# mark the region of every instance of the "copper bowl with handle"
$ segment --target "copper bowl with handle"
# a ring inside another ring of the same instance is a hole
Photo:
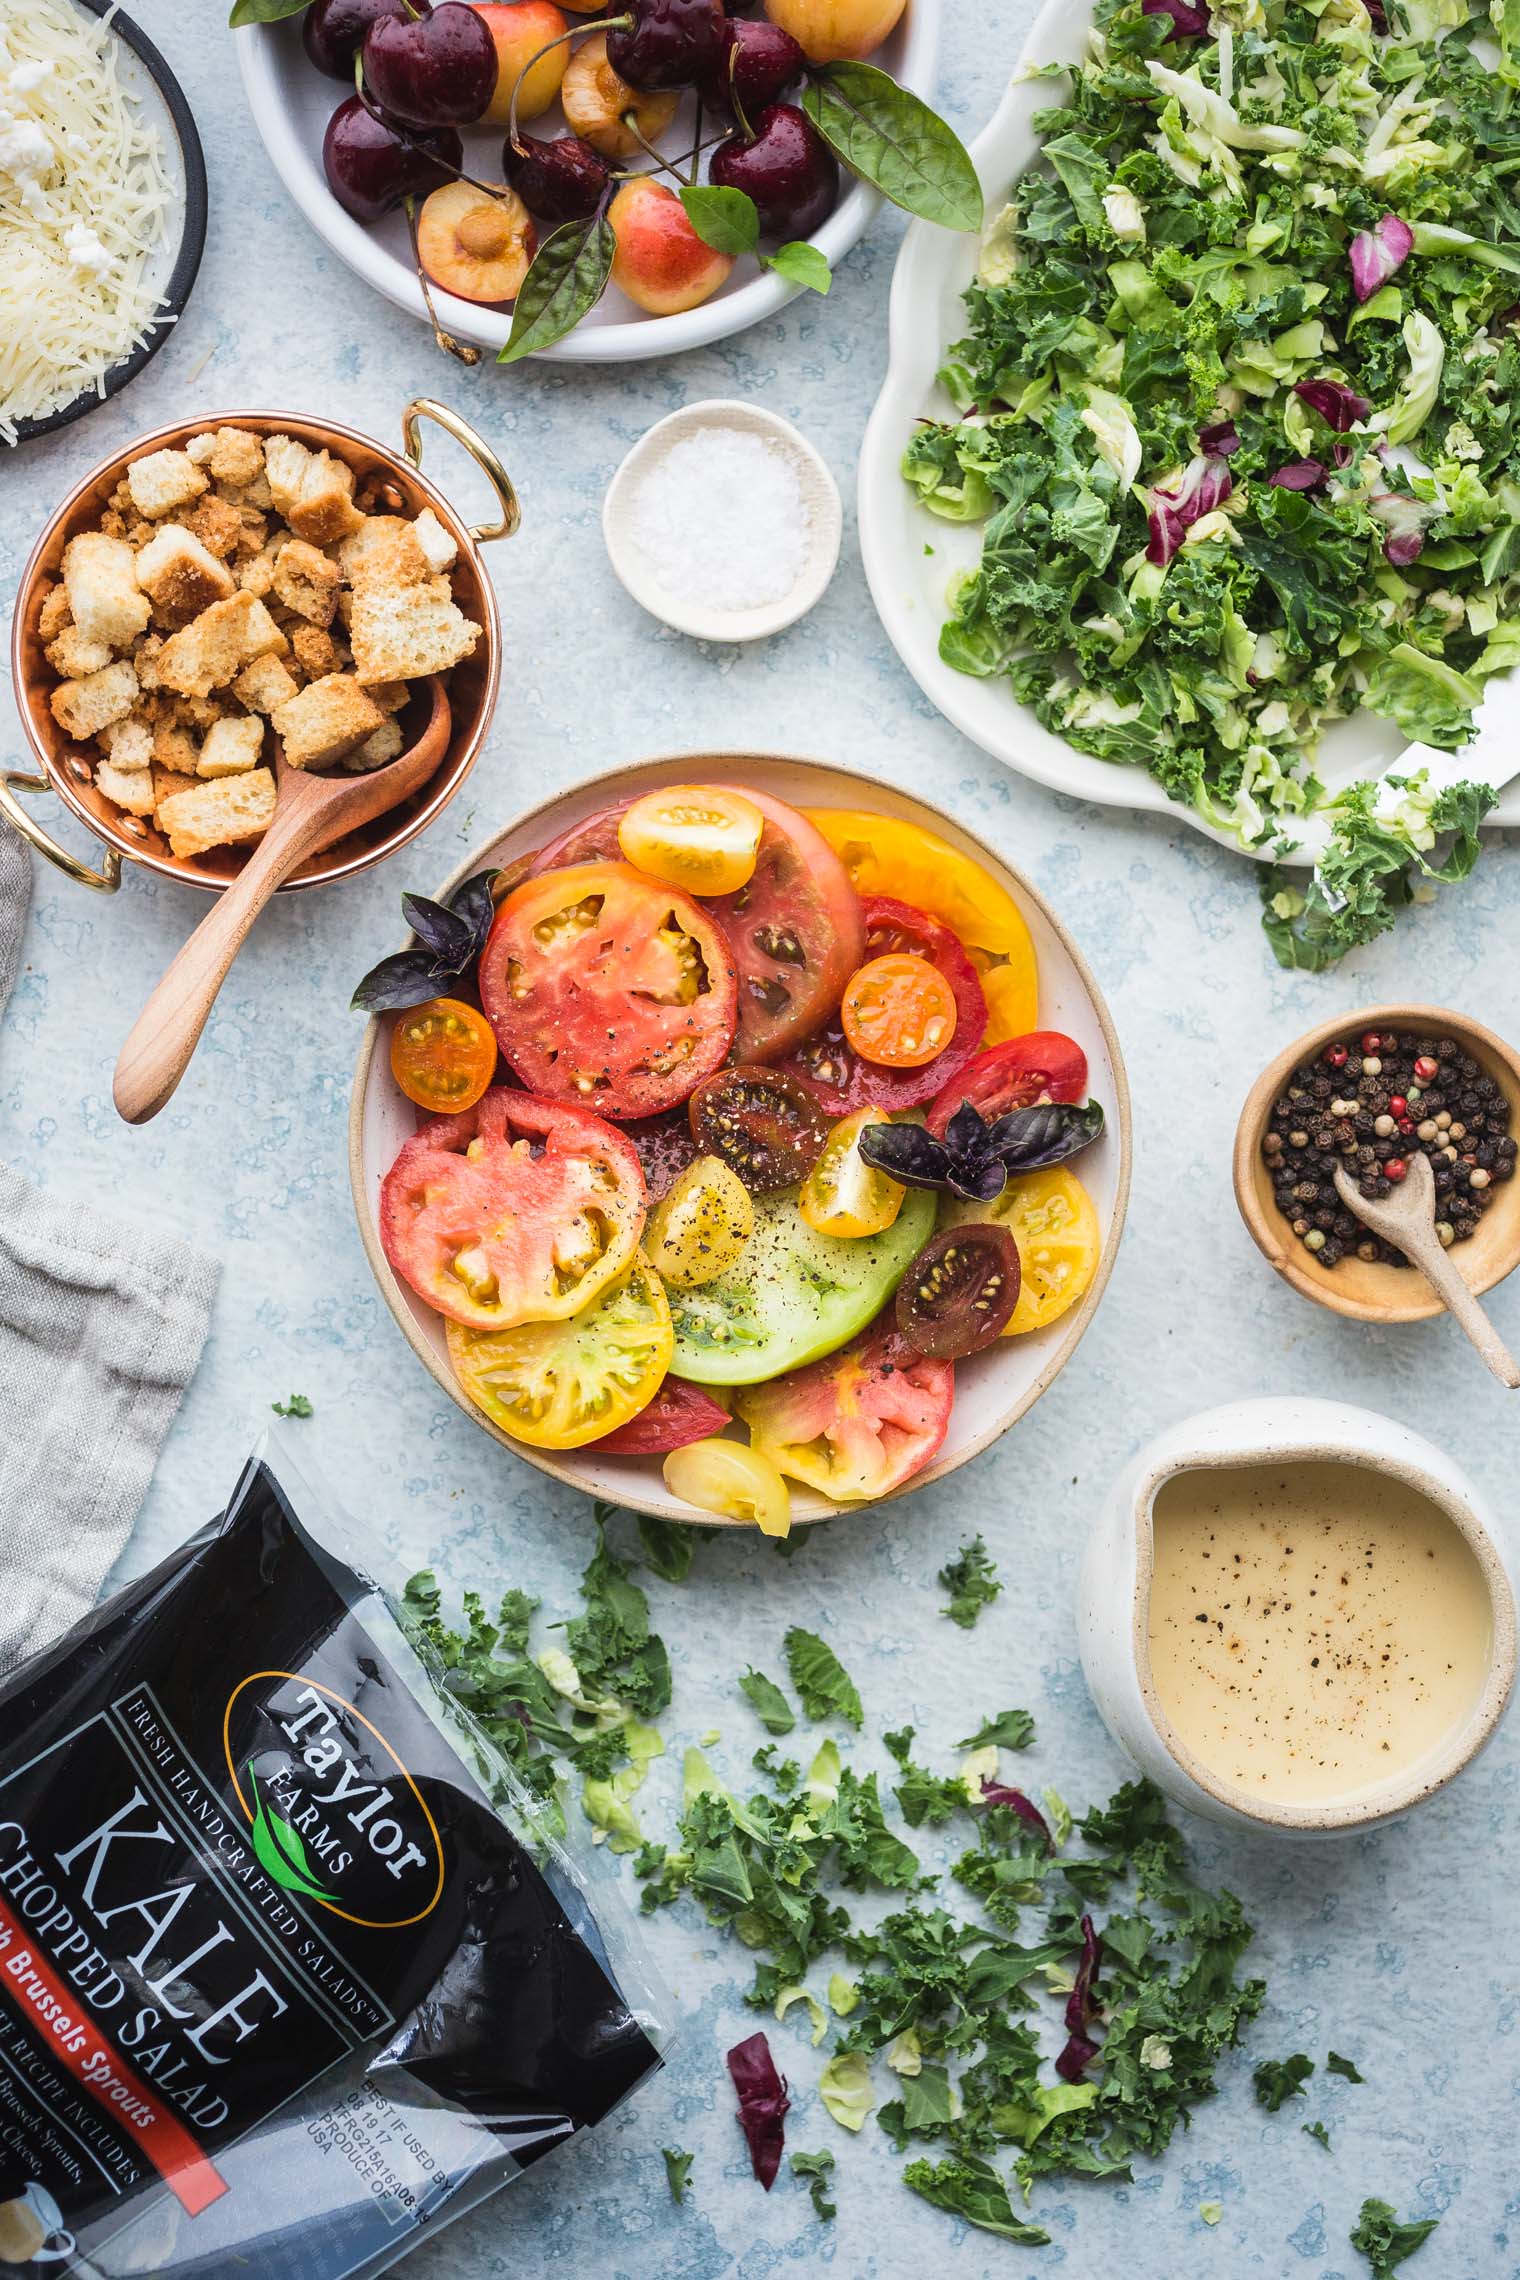
[[[285,892],[341,880],[387,859],[428,826],[452,798],[476,760],[494,709],[500,680],[501,632],[497,601],[480,549],[516,531],[521,513],[512,481],[490,444],[458,414],[432,399],[418,398],[402,412],[402,452],[335,422],[276,412],[220,412],[174,423],[138,439],[100,464],[77,485],[40,535],[20,580],[12,624],[11,669],[16,703],[38,770],[0,769],[0,812],[33,848],[73,879],[102,893],[117,891],[124,858],[186,885],[217,893],[239,872],[250,850],[244,846],[217,848],[195,858],[175,857],[152,820],[122,813],[94,784],[95,751],[71,741],[53,716],[48,697],[58,680],[45,658],[38,622],[45,594],[60,577],[64,551],[73,536],[96,526],[130,461],[159,449],[182,448],[192,435],[226,424],[268,437],[287,434],[315,451],[326,448],[355,471],[357,493],[372,492],[377,509],[415,516],[430,506],[460,549],[451,576],[455,601],[482,628],[483,640],[448,676],[453,730],[437,771],[411,798],[310,859],[279,890]],[[497,496],[501,515],[495,524],[471,526],[422,470],[421,424],[433,420],[477,462]],[[106,847],[98,870],[68,853],[22,803],[22,797],[52,792]],[[424,725],[431,685],[420,682],[403,724],[411,730]]]

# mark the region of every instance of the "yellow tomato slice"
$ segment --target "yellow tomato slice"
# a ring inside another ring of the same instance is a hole
[[[800,1187],[799,1207],[806,1224],[823,1234],[847,1239],[878,1235],[894,1225],[907,1192],[902,1185],[869,1165],[860,1156],[858,1144],[861,1132],[870,1125],[891,1123],[891,1117],[881,1108],[865,1107],[834,1126],[820,1158]]]
[[[1004,1226],[1018,1244],[1022,1273],[1019,1302],[1002,1335],[1012,1336],[1047,1327],[1081,1299],[1095,1277],[1102,1249],[1097,1212],[1085,1187],[1065,1165],[1011,1177],[1002,1194],[989,1203],[954,1204],[943,1215],[944,1224],[955,1225],[982,1219]]]
[[[770,1537],[786,1537],[790,1526],[790,1492],[778,1469],[766,1456],[740,1442],[714,1437],[672,1451],[665,1459],[662,1473],[671,1493],[707,1512],[753,1524]]]
[[[674,786],[647,794],[629,807],[618,825],[619,846],[625,859],[642,872],[697,895],[712,896],[738,891],[753,875],[765,819],[757,806],[743,795],[725,786]]]
[[[703,1155],[682,1172],[652,1214],[645,1230],[646,1254],[664,1282],[685,1289],[702,1287],[737,1267],[754,1229],[754,1211],[749,1194],[735,1172],[717,1157]]]
[[[1038,1027],[1036,953],[1027,926],[1015,900],[982,866],[930,830],[895,818],[848,809],[809,809],[806,816],[840,858],[858,894],[892,896],[934,916],[951,929],[971,953],[987,995],[990,1019],[984,1043],[1000,1042]]]
[[[504,1331],[475,1331],[450,1320],[446,1325],[450,1358],[464,1391],[483,1413],[513,1437],[551,1451],[575,1448],[623,1426],[649,1403],[670,1367],[674,1341],[670,1307],[661,1281],[640,1254],[624,1275],[604,1287],[585,1309],[565,1320],[527,1323]]]

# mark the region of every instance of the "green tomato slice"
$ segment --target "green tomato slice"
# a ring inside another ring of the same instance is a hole
[[[701,1289],[669,1291],[675,1334],[674,1373],[697,1383],[731,1385],[760,1383],[836,1351],[877,1315],[934,1229],[937,1199],[931,1192],[909,1189],[894,1225],[873,1237],[843,1238],[821,1234],[803,1219],[794,1190],[754,1200],[754,1229],[737,1267]]]

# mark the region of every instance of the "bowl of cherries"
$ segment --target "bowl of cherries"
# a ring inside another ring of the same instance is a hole
[[[301,0],[236,0],[232,13],[245,89],[270,158],[304,214],[339,257],[393,302],[432,324],[441,346],[474,363],[482,352],[604,362],[660,355],[723,338],[773,313],[800,290],[827,293],[832,267],[861,237],[881,197],[953,230],[981,226],[981,192],[964,147],[926,101],[936,59],[939,0],[762,0],[639,0]]]

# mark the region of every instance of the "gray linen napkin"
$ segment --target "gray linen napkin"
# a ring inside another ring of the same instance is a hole
[[[78,1200],[45,1194],[0,1163],[0,1673],[85,1615],[128,1538],[166,1432],[199,1362],[220,1269],[185,1245],[113,1220]],[[13,834],[0,824],[0,1010],[13,982],[29,893],[29,854]]]

